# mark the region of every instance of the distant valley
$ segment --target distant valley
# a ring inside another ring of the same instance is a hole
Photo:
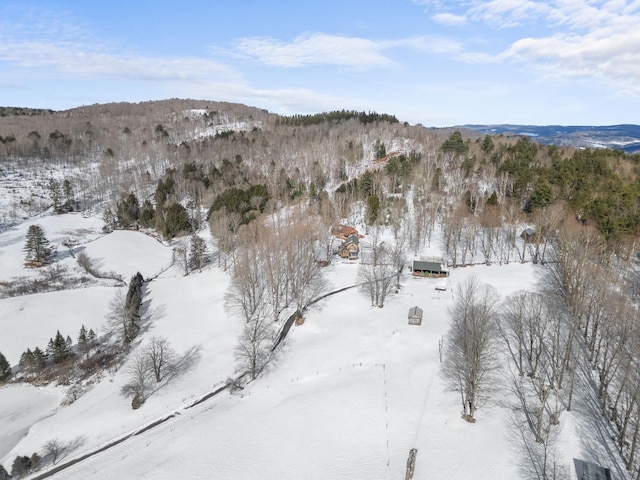
[[[525,135],[542,144],[554,144],[564,146],[571,146],[579,148],[608,148],[620,150],[630,154],[640,153],[640,125],[628,124],[605,126],[570,126],[550,125],[546,126],[502,124],[496,125],[462,125],[457,127],[484,134],[495,135],[501,134],[508,135]]]

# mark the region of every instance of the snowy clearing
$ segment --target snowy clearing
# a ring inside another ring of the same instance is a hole
[[[456,287],[472,275],[496,287],[502,297],[517,290],[534,288],[540,266],[516,263],[500,266],[480,266],[454,269],[446,281],[402,275],[400,291],[388,298],[384,308],[371,308],[368,295],[355,288],[328,297],[306,311],[304,323],[291,329],[277,367],[235,394],[225,391],[196,406],[192,404],[236,374],[234,350],[241,327],[239,320],[228,315],[223,303],[230,276],[213,266],[185,277],[173,266],[148,283],[146,301],[150,321],[136,348],[142,348],[154,334],[166,337],[179,354],[195,347],[198,361],[184,375],[149,398],[138,411],[118,392],[127,379],[125,369],[105,372],[102,379],[71,405],[59,406],[64,387],[42,389],[10,385],[0,389],[1,430],[0,461],[9,470],[14,457],[40,451],[47,440],[58,439],[75,447],[61,462],[92,452],[122,437],[128,439],[53,476],[66,479],[173,479],[177,478],[290,479],[403,479],[410,448],[418,448],[415,478],[456,478],[499,479],[527,478],[522,469],[526,456],[513,423],[508,391],[503,385],[488,405],[479,410],[476,424],[461,419],[458,395],[447,388],[441,375],[438,345],[449,325],[448,309],[455,299]],[[75,338],[81,324],[103,331],[114,287],[92,287],[84,289],[33,295],[0,300],[0,326],[6,334],[0,337],[0,348],[14,365],[27,347],[44,346],[57,329]],[[52,238],[61,238],[65,232],[89,231],[82,244],[103,270],[112,270],[126,276],[140,270],[147,278],[168,268],[172,249],[136,231],[98,235],[95,221],[76,215],[41,219]],[[559,455],[566,472],[572,472],[572,458],[586,458],[614,468],[619,460],[600,424],[593,420],[592,394],[581,376],[574,412],[563,414]],[[323,271],[334,289],[355,284],[358,264],[338,261]],[[0,255],[16,255],[24,225],[0,236]],[[425,311],[422,326],[408,325],[407,311],[417,305]],[[167,421],[138,435],[129,436],[141,428],[168,417]],[[9,274],[21,274],[16,261]]]

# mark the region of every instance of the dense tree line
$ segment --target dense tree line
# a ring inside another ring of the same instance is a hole
[[[473,422],[478,407],[491,400],[491,392],[507,385],[513,394],[513,423],[527,454],[526,468],[528,478],[558,478],[560,465],[555,454],[563,412],[572,410],[576,378],[581,377],[582,384],[594,385],[601,415],[610,422],[616,433],[614,439],[630,473],[638,471],[638,446],[640,439],[640,398],[636,372],[640,364],[636,271],[623,255],[616,255],[603,235],[595,228],[570,218],[556,226],[557,232],[541,272],[541,279],[535,291],[518,291],[501,300],[492,288],[473,277],[456,291],[456,301],[450,310],[451,326],[445,341],[443,372],[451,388],[459,394],[464,418]],[[504,362],[505,346],[508,360],[500,373],[502,380],[497,379],[497,366]]]
[[[241,219],[241,224],[246,224],[261,214],[264,210],[270,196],[266,185],[262,184],[250,185],[247,189],[233,188],[228,189],[216,197],[211,206],[208,213],[210,218],[213,213],[224,209],[227,214],[238,214]]]
[[[396,138],[413,141],[412,148],[422,158],[415,165],[425,169],[434,190],[468,193],[467,204],[480,211],[487,199],[495,193],[499,204],[510,198],[528,212],[547,207],[559,201],[566,201],[585,222],[594,222],[606,237],[615,241],[637,232],[639,220],[633,207],[638,197],[638,188],[631,175],[622,174],[637,169],[635,157],[604,150],[571,151],[565,148],[540,146],[527,138],[485,137],[474,140],[457,131],[439,143],[437,133],[423,128],[402,125],[390,116],[351,111],[333,112],[301,117],[315,120],[300,123],[294,135],[278,116],[271,116],[260,110],[236,105],[189,101],[94,106],[35,116],[12,116],[11,124],[0,124],[5,156],[22,162],[31,157],[40,159],[44,156],[76,164],[89,152],[111,152],[100,158],[103,175],[90,175],[75,186],[74,202],[103,199],[107,190],[125,207],[128,194],[135,194],[140,211],[146,203],[144,222],[171,237],[178,231],[172,224],[166,227],[161,223],[168,217],[185,226],[183,211],[176,206],[158,210],[158,202],[145,202],[153,197],[153,187],[171,169],[176,172],[171,202],[188,209],[187,202],[208,207],[230,186],[245,190],[248,186],[265,183],[272,198],[318,197],[328,183],[338,184],[355,178],[354,167],[369,155],[380,159],[379,147],[384,145],[390,152]],[[231,119],[231,112],[236,112],[234,120],[261,122],[261,129],[251,129],[235,139],[216,139],[215,135],[199,139],[189,138],[188,131]],[[400,182],[397,176],[407,176],[407,171],[399,156],[388,163],[389,183],[396,183],[395,192],[412,184],[419,185],[416,178]],[[385,197],[375,190],[371,203],[384,203]],[[482,177],[493,181],[475,192]],[[190,116],[189,108],[203,110],[205,114]],[[72,203],[62,196],[60,206],[65,208]],[[123,225],[131,224],[130,213],[123,216]],[[138,159],[134,165],[128,161],[134,156]],[[341,119],[339,124],[332,123],[331,118]],[[95,118],[103,118],[100,126]],[[442,173],[447,172],[446,185]],[[350,123],[357,119],[358,127]]]
[[[39,109],[20,107],[0,107],[0,116],[25,115],[31,116],[36,115],[41,115],[50,114],[54,112],[54,110],[48,109]]]
[[[190,216],[186,208],[175,200],[173,196],[173,186],[172,173],[169,173],[165,181],[161,178],[158,182],[155,194],[156,207],[147,198],[141,206],[136,195],[131,192],[116,203],[115,213],[109,209],[105,210],[103,217],[107,228],[111,230],[116,228],[123,229],[137,229],[141,227],[156,229],[164,238],[169,240],[177,236],[186,234],[198,228],[199,224],[196,216]]]
[[[104,362],[104,357],[100,359],[101,355],[96,353],[96,358],[81,358],[98,344],[98,338],[93,329],[87,330],[83,324],[80,330],[75,344],[69,335],[65,336],[58,330],[55,336],[51,337],[45,349],[38,347],[28,348],[21,354],[17,371],[22,379],[29,381],[44,381],[67,376],[77,365],[81,377],[93,374],[96,370],[96,365]]]
[[[229,311],[243,323],[243,330],[236,348],[236,357],[241,369],[253,380],[275,363],[279,352],[276,348],[282,311],[303,311],[311,300],[321,295],[327,287],[321,268],[317,260],[317,251],[326,241],[330,227],[322,222],[322,218],[305,216],[302,212],[293,212],[285,219],[273,218],[270,226],[259,222],[252,222],[241,227],[238,232],[239,239],[232,263],[232,280],[225,299]]]
[[[124,294],[119,289],[110,303],[110,309],[108,317],[112,331],[117,337],[123,346],[128,349],[133,341],[139,334],[143,326],[142,310],[144,291],[144,279],[138,271],[131,279],[126,294]]]
[[[398,119],[394,115],[384,114],[379,114],[375,112],[369,112],[350,110],[325,112],[317,114],[304,115],[282,116],[278,117],[276,121],[276,125],[298,126],[304,126],[315,125],[325,123],[338,123],[353,119],[357,119],[363,124],[381,122],[398,123]]]

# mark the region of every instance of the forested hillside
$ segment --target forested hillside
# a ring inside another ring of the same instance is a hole
[[[147,209],[178,203],[193,210],[219,205],[229,189],[247,190],[262,184],[273,206],[305,199],[317,209],[328,199],[337,218],[347,216],[354,201],[363,200],[375,211],[368,211],[369,220],[388,222],[399,217],[394,208],[426,209],[447,217],[462,216],[478,221],[499,207],[501,217],[507,209],[526,221],[546,207],[564,208],[566,215],[597,227],[607,240],[620,242],[637,233],[640,217],[635,213],[640,190],[636,177],[640,157],[606,149],[586,150],[539,145],[527,137],[482,136],[453,133],[400,123],[393,115],[346,111],[304,116],[283,117],[242,105],[200,101],[172,100],[160,102],[96,105],[59,112],[5,108],[0,119],[0,154],[3,176],[9,189],[12,174],[32,175],[40,181],[42,192],[16,194],[1,220],[7,225],[50,206],[69,209],[72,198],[76,208],[109,207],[113,212],[133,193],[141,209],[148,199]],[[124,228],[129,228],[130,220],[121,215]],[[150,225],[149,211],[141,219]],[[409,198],[411,205],[397,198]]]

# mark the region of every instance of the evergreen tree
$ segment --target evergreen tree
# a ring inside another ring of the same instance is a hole
[[[164,208],[164,221],[162,227],[162,234],[167,239],[173,238],[182,232],[187,232],[191,231],[191,225],[187,211],[180,203],[172,203],[172,204]]]
[[[7,381],[11,376],[11,367],[5,356],[0,351],[0,382]]]
[[[140,208],[139,220],[139,224],[144,227],[150,228],[154,226],[155,220],[155,211],[153,206],[149,200],[145,200],[141,209]]]
[[[48,189],[50,193],[54,211],[58,213],[60,206],[61,194],[60,187],[60,183],[55,179],[49,179]]]
[[[39,347],[35,347],[33,351],[29,349],[22,353],[19,363],[20,367],[25,370],[30,371],[38,372],[44,368],[46,364],[46,360],[47,356]],[[51,344],[54,342],[50,339]]]
[[[133,228],[137,230],[140,211],[138,199],[133,193],[129,193],[129,195],[124,199],[117,203],[117,215],[120,228],[127,229]]]
[[[450,135],[446,141],[442,144],[441,149],[444,152],[451,152],[460,155],[465,155],[469,149],[469,145],[463,140],[461,132],[457,130]]]
[[[492,152],[495,147],[495,146],[492,139],[489,135],[485,135],[485,136],[482,142],[481,147],[482,151],[488,154]]]
[[[553,193],[549,184],[545,182],[541,182],[536,185],[529,199],[527,211],[531,211],[536,208],[543,208],[549,205],[553,198]]]
[[[50,338],[47,345],[46,352],[46,357],[49,358],[54,358],[55,349],[54,342],[53,338]]]
[[[361,193],[366,197],[371,196],[374,192],[374,182],[373,175],[368,169],[362,176],[358,184]]]
[[[386,149],[385,144],[378,139],[377,139],[374,146],[374,155],[376,159],[382,158],[386,156]]]
[[[131,278],[124,304],[124,312],[125,318],[123,319],[126,324],[124,330],[124,342],[127,346],[137,336],[141,328],[141,320],[140,311],[142,304],[142,299],[143,293],[142,289],[144,280],[140,272],[138,272]]]
[[[55,337],[49,340],[47,350],[47,354],[52,357],[54,363],[60,363],[71,355],[71,351],[72,341],[70,337],[65,338],[58,329]]]
[[[201,270],[208,262],[208,257],[207,246],[205,240],[201,237],[194,233],[191,238],[191,244],[189,256],[188,265],[190,270]]]
[[[78,348],[80,354],[85,354],[91,348],[89,339],[88,334],[86,328],[83,323],[80,330],[77,341]]]
[[[174,192],[174,180],[170,174],[165,181],[159,179],[155,194],[155,199],[158,210],[159,210],[163,207],[165,202]]]
[[[78,345],[82,346],[82,347],[86,345],[88,340],[86,328],[83,323],[80,330],[77,341]]]
[[[33,471],[37,471],[40,467],[42,458],[40,456],[37,452],[35,452],[31,455],[30,460],[30,470]]]
[[[24,248],[26,261],[38,265],[42,265],[51,263],[53,256],[53,248],[46,237],[42,228],[38,225],[31,225],[27,232],[26,239],[26,243]]]
[[[71,183],[69,179],[65,178],[63,182],[63,190],[65,199],[64,208],[67,212],[73,211],[74,207],[73,188]]]
[[[498,199],[497,195],[495,191],[494,190],[487,200],[487,205],[489,205],[493,206],[498,205]]]
[[[38,371],[42,370],[46,364],[46,354],[39,347],[35,347],[32,353],[33,363],[33,367]]]
[[[12,465],[11,473],[11,477],[20,478],[28,474],[31,466],[30,458],[27,456],[16,456]]]
[[[97,339],[97,336],[93,329],[90,329],[88,333],[88,341],[90,346],[92,346],[96,343]]]
[[[22,354],[19,363],[20,367],[25,370],[29,371],[35,367],[35,361],[33,352],[29,348],[24,352]]]
[[[380,212],[380,199],[377,194],[372,194],[367,199],[367,205],[365,214],[367,223],[369,225],[374,225],[378,221]]]

